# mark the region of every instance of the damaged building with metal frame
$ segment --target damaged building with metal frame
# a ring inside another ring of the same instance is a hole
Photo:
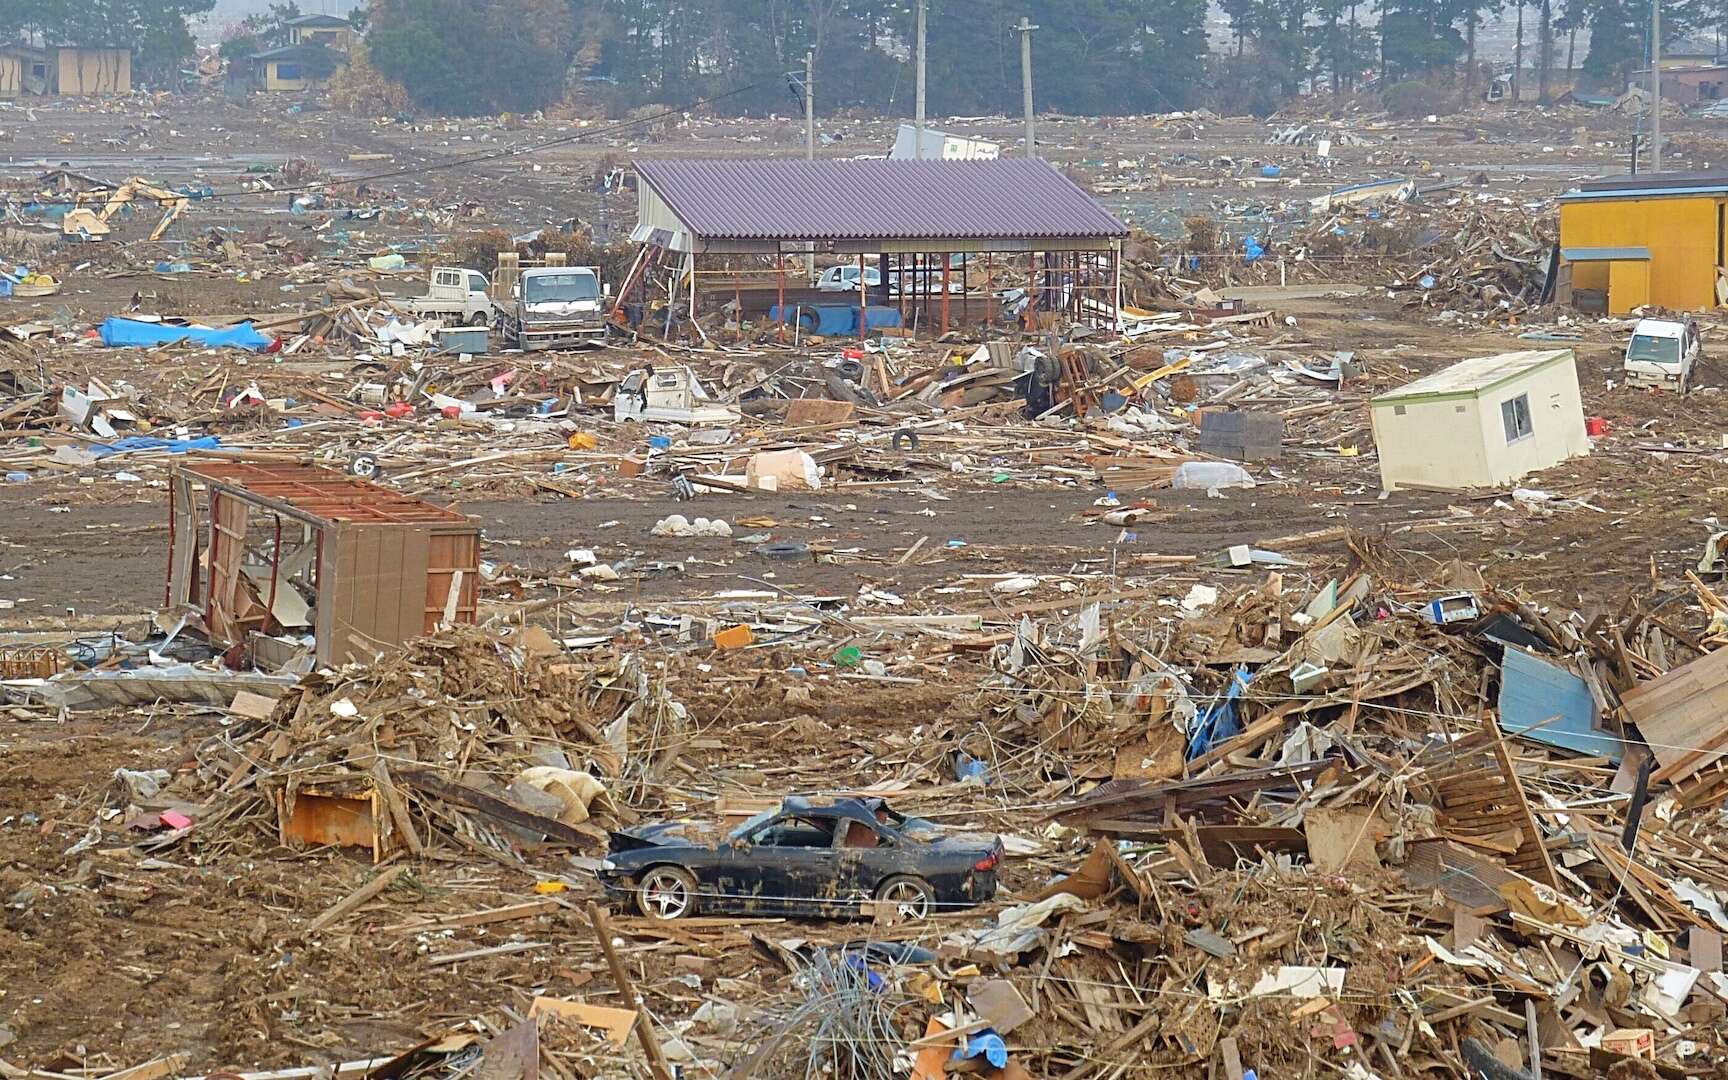
[[[445,625],[476,622],[478,595],[479,525],[464,514],[332,471],[308,465],[237,463],[188,464],[175,468],[170,485],[170,557],[165,599],[169,611],[198,611],[213,643],[243,649],[264,667],[277,668],[308,648],[317,666],[363,661]]]
[[[1018,325],[1037,329],[1060,317],[1101,326],[1115,326],[1120,308],[1122,246],[1129,230],[1075,182],[1042,160],[837,160],[753,159],[639,160],[639,221],[631,238],[642,247],[618,294],[619,312],[661,296],[694,320],[724,304],[745,318],[768,318],[787,331],[861,337],[876,329],[932,338],[960,326]]]

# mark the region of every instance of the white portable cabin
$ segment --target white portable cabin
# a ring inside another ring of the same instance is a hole
[[[1448,489],[1501,486],[1589,451],[1574,355],[1569,349],[1523,351],[1468,359],[1372,399],[1370,411],[1384,489],[1391,490],[1412,486]]]

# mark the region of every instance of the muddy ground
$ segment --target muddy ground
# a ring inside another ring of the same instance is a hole
[[[1501,493],[1382,495],[1369,449],[1365,394],[1342,403],[1332,431],[1354,433],[1345,445],[1293,445],[1253,491],[1121,493],[1153,511],[1130,530],[1090,523],[1103,487],[1019,475],[994,484],[995,462],[979,461],[968,475],[795,495],[711,495],[677,504],[659,482],[582,497],[473,498],[449,483],[419,489],[482,520],[486,558],[502,580],[569,579],[568,549],[661,564],[639,578],[580,589],[558,617],[560,628],[615,625],[619,612],[745,588],[848,597],[869,586],[945,610],[1003,612],[1015,604],[1147,588],[1174,595],[1224,548],[1349,528],[1422,567],[1462,559],[1539,602],[1589,610],[1683,583],[1728,492],[1728,363],[1687,399],[1631,391],[1615,384],[1620,330],[1586,327],[1577,355],[1587,412],[1609,422],[1590,455],[1529,480],[1546,502]],[[428,861],[338,929],[307,939],[299,929],[359,884],[371,868],[354,854],[280,847],[266,809],[225,825],[218,841],[144,861],[130,848],[124,822],[102,820],[116,769],[164,768],[180,778],[227,717],[162,705],[95,719],[0,713],[0,1058],[51,1068],[129,1064],[179,1050],[195,1069],[328,1063],[396,1051],[502,1004],[521,1010],[535,991],[609,999],[605,970],[577,908],[597,893],[591,880],[551,855],[525,869],[454,855]],[[1053,160],[1122,174],[1129,182],[1101,194],[1115,210],[1151,225],[1200,211],[1252,221],[1260,204],[1300,201],[1343,181],[1385,175],[1484,176],[1488,190],[1521,201],[1618,166],[1632,120],[1616,113],[1533,113],[1395,125],[1363,121],[1382,140],[1372,148],[1339,147],[1330,166],[1266,142],[1267,124],[1052,120],[1039,128]],[[50,165],[236,189],[248,165],[303,157],[337,180],[451,164],[467,154],[571,134],[586,117],[554,117],[509,129],[492,120],[406,124],[289,109],[287,101],[167,100],[6,112],[3,177],[20,184]],[[473,201],[458,226],[526,230],[577,216],[604,237],[629,229],[634,200],[595,192],[595,175],[635,152],[721,154],[795,148],[798,133],[783,121],[697,121],[663,132],[617,131],[528,158],[370,180],[390,210],[374,223],[294,217],[280,194],[244,194],[196,203],[185,231],[146,253],[171,258],[214,226],[251,238],[285,234],[345,267],[392,241],[444,242],[435,211]],[[789,708],[779,674],[828,659],[783,646],[755,671],[717,667],[687,681],[687,697],[700,737],[688,788],[822,790],[842,765],[897,773],[944,791],[920,738],[944,720],[975,720],[980,661],[960,653],[923,666],[921,687],[819,683],[812,703]],[[0,630],[136,630],[162,602],[168,519],[158,466],[0,485]],[[1464,357],[1525,347],[1517,328],[1460,328],[1386,298],[1377,279],[1366,298],[1279,303],[1284,347],[1309,353],[1355,350],[1374,386],[1391,386]],[[134,294],[194,316],[284,310],[315,302],[322,280],[285,289],[223,273],[176,276],[71,274],[60,297],[7,306],[5,316],[93,320],[124,309]],[[528,922],[429,934],[395,929],[417,914],[470,911],[533,898],[536,880],[563,875],[576,882],[566,907]],[[936,795],[953,822],[1035,833],[1059,779],[997,792]],[[672,960],[693,947],[676,939],[633,947],[629,958],[646,995],[670,1015],[703,999]],[[741,937],[700,976],[707,990],[741,977],[780,983]],[[669,512],[732,520],[734,540],[653,539],[650,527]],[[1684,121],[1669,134],[1677,156],[1699,163],[1723,156],[1715,128]],[[1322,576],[1347,564],[1345,539],[1294,540],[1287,553]],[[834,155],[887,144],[891,122],[834,120]],[[839,561],[769,559],[738,538],[756,532],[829,550]],[[540,951],[433,968],[427,957],[521,939],[550,943]],[[1001,575],[1064,575],[1071,588],[1004,599],[990,588]],[[55,358],[58,372],[109,374],[101,351],[75,348]],[[1286,182],[1262,183],[1224,158],[1285,162]],[[1040,883],[1051,868],[1011,860],[1008,892]],[[843,938],[844,925],[773,926],[774,937]],[[408,296],[418,287],[406,277],[383,291]],[[1007,120],[981,126],[1012,140]]]

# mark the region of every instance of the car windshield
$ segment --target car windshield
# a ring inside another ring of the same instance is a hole
[[[1643,361],[1670,364],[1679,362],[1680,356],[1680,343],[1677,338],[1661,337],[1644,334],[1635,334],[1632,338],[1626,354],[1626,361]]]
[[[524,285],[526,302],[570,302],[597,299],[600,294],[597,278],[591,273],[565,273],[561,274],[537,275],[526,278]]]
[[[751,817],[733,830],[727,836],[728,841],[735,841],[743,838],[779,813],[778,809],[772,809],[763,811]]]

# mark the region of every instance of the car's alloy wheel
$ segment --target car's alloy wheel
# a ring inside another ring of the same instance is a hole
[[[674,867],[658,867],[645,874],[638,889],[638,907],[647,918],[665,921],[676,920],[688,914],[694,906],[694,890],[692,881],[687,873]]]
[[[876,898],[883,903],[893,905],[897,916],[903,919],[923,919],[930,914],[933,902],[930,887],[919,879],[903,877],[891,879],[882,885]]]

